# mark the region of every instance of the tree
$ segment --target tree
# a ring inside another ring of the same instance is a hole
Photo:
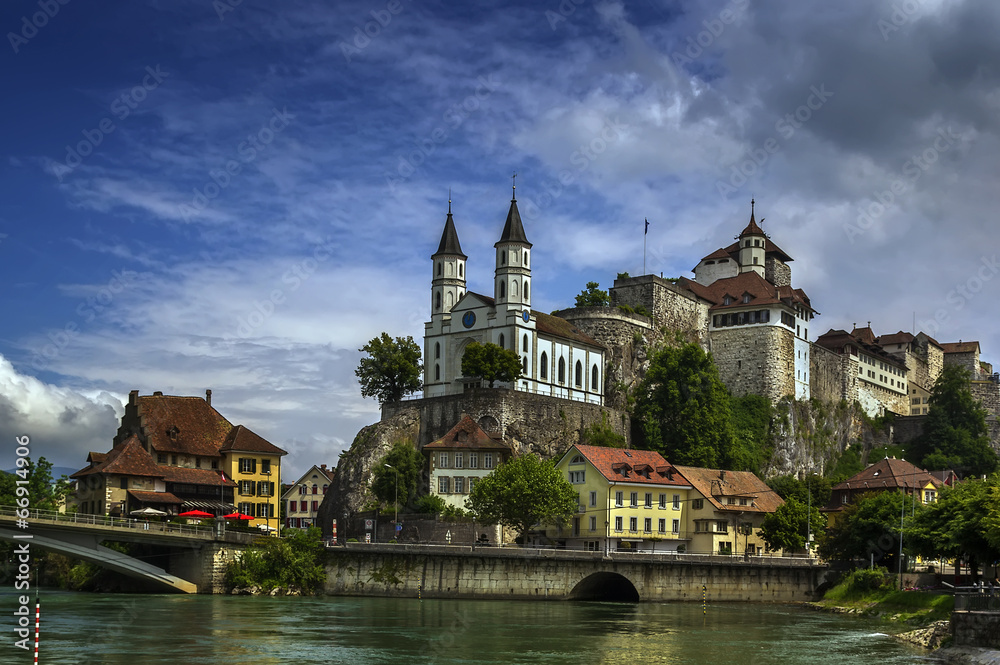
[[[660,452],[672,463],[714,468],[730,463],[733,438],[729,394],[719,378],[717,370],[710,355],[705,354],[697,344],[689,343],[678,348],[672,347],[663,348],[652,355],[647,372],[637,391],[634,422],[643,447]]]
[[[11,474],[0,471],[0,505],[18,505],[18,499],[23,499],[31,509],[57,511],[60,504],[69,492],[70,486],[64,475],[57,481],[53,480],[51,470],[53,465],[43,456],[34,464],[30,458],[18,458],[18,468]],[[27,485],[17,485],[18,480],[27,480]]]
[[[491,388],[497,381],[506,382],[513,382],[520,378],[522,371],[522,365],[518,354],[491,343],[480,344],[476,342],[470,342],[463,353],[462,364],[463,375],[471,377],[478,377],[488,382]]]
[[[600,423],[594,422],[584,427],[580,434],[581,442],[587,445],[616,448],[624,448],[626,445],[626,437],[618,433],[611,424],[605,412],[602,412],[602,419]]]
[[[750,471],[758,474],[768,461],[772,450],[771,437],[771,424],[773,408],[769,399],[763,396],[750,394],[738,397],[731,397],[730,404],[734,437],[733,445],[729,455],[728,468],[733,470]]]
[[[901,511],[904,501],[909,505],[910,498],[901,492],[885,491],[864,494],[854,503],[850,505],[838,516],[833,525],[820,539],[819,552],[823,558],[844,561],[860,560],[869,561],[870,555],[874,555],[875,562],[893,569],[898,553]]]
[[[809,475],[806,480],[801,480],[791,475],[773,477],[767,483],[783,500],[787,501],[793,498],[804,504],[819,508],[828,502],[832,493],[832,484],[831,480],[814,473]]]
[[[964,368],[954,365],[946,365],[934,385],[929,400],[930,407],[922,434],[909,445],[908,454],[920,467],[931,469],[954,469],[961,477],[987,475],[1000,468],[1000,461],[990,445],[985,418],[986,412],[972,394],[969,385],[970,375]]]
[[[576,307],[608,306],[612,303],[608,292],[604,290],[599,290],[599,282],[588,282],[585,289],[575,297]]]
[[[375,397],[381,404],[400,401],[404,395],[418,391],[422,386],[420,375],[422,369],[420,349],[411,336],[392,338],[384,332],[379,336],[369,341],[360,351],[369,354],[367,358],[362,358],[355,372],[362,387],[362,397]]]
[[[765,517],[760,528],[760,533],[769,549],[791,551],[804,549],[809,528],[812,534],[822,534],[825,523],[815,503],[809,511],[808,505],[791,496],[772,513]]]
[[[399,506],[406,506],[417,497],[417,486],[423,469],[424,457],[414,446],[404,441],[397,441],[386,456],[381,459],[373,470],[371,488],[373,494],[381,505],[392,505],[397,502]],[[397,479],[398,481],[398,500],[397,497]],[[386,467],[387,463],[392,468]]]
[[[488,524],[499,524],[515,529],[523,541],[532,525],[539,523],[560,523],[571,518],[578,510],[578,493],[555,467],[551,460],[541,461],[536,454],[526,454],[506,461],[487,476],[476,483],[466,502],[467,509],[474,514],[476,521]]]

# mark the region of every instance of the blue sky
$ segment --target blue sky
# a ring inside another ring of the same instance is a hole
[[[442,3],[153,1],[92,4],[7,1],[0,12],[0,70],[6,102],[0,106],[0,273],[5,314],[0,332],[0,436],[32,435],[34,453],[66,466],[82,466],[88,450],[108,450],[129,389],[196,395],[211,387],[218,410],[290,451],[285,477],[336,459],[361,427],[378,419],[377,404],[361,399],[354,374],[361,345],[382,331],[419,338],[428,315],[430,266],[447,210],[449,187],[473,290],[490,290],[493,245],[503,225],[515,170],[520,208],[534,248],[533,295],[541,311],[563,308],[590,279],[609,287],[618,271],[643,272],[642,219],[650,218],[646,269],[667,276],[688,275],[699,258],[728,243],[745,224],[753,196],[765,230],[793,259],[793,284],[806,290],[819,312],[815,333],[871,320],[877,334],[923,328],[941,341],[979,339],[989,361],[1000,343],[991,306],[998,293],[995,231],[1000,7],[978,2],[633,2]],[[12,466],[12,453],[2,453],[0,468]]]

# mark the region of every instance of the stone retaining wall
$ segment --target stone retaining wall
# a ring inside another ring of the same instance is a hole
[[[994,612],[967,612],[957,611],[952,613],[951,621],[954,644],[958,646],[972,646],[984,648],[1000,649],[1000,613]]]

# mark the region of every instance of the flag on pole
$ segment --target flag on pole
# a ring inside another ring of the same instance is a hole
[[[648,230],[649,224],[648,219],[649,218],[645,219],[645,224],[644,235],[648,234]]]

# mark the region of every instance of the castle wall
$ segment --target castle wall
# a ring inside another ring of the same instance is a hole
[[[812,397],[825,402],[835,403],[843,399],[852,404],[857,398],[857,384],[856,377],[849,376],[850,363],[849,358],[813,343],[810,354],[810,368],[811,372],[810,391]]]
[[[784,262],[772,257],[765,260],[765,279],[778,287],[791,285],[791,268]]]
[[[960,353],[959,352],[944,354],[944,365],[956,365],[962,367],[970,373],[972,380],[980,379],[980,370],[979,353],[976,351]]]
[[[970,384],[971,391],[974,398],[980,401],[989,414],[997,415],[1000,414],[1000,384],[990,381],[972,381]]]
[[[610,291],[612,305],[626,305],[634,308],[642,306],[652,314],[656,326],[672,330],[677,330],[694,336],[693,340],[699,343],[703,348],[707,348],[709,339],[708,330],[710,318],[708,312],[708,303],[700,301],[692,294],[664,279],[651,275],[615,280],[615,284]]]
[[[795,396],[795,367],[794,333],[781,327],[772,325],[759,325],[713,330],[711,338],[711,351],[721,379],[734,395],[760,394],[775,402],[785,396]]]
[[[901,415],[908,415],[910,411],[909,396],[897,393],[865,381],[859,381],[858,398],[868,415],[874,417],[882,414],[883,409]],[[874,402],[878,406],[872,406]]]

